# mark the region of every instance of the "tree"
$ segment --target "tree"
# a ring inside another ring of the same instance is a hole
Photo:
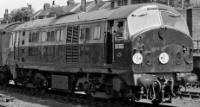
[[[23,7],[19,9],[12,10],[10,14],[10,17],[13,23],[14,22],[21,21],[19,22],[29,21],[31,18],[33,14],[33,8],[32,10],[31,6],[27,6],[29,7]]]

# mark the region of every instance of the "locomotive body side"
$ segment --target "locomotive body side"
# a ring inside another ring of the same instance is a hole
[[[1,85],[5,85],[8,84],[9,79],[13,78],[12,77],[12,74],[10,74],[10,70],[9,70],[8,66],[11,66],[11,63],[8,63],[11,61],[9,61],[12,57],[12,55],[10,53],[9,43],[10,43],[12,33],[13,29],[14,29],[20,24],[22,23],[12,23],[10,24],[1,24],[0,27],[0,50],[1,48],[0,53],[0,62],[1,60],[0,65],[0,83]]]
[[[16,69],[11,70],[16,84],[20,84],[24,86],[34,87],[40,89],[60,89],[66,91],[77,93],[84,92],[84,94],[89,94],[95,97],[107,98],[116,97],[121,97],[134,100],[139,100],[145,96],[153,101],[157,101],[162,102],[166,96],[171,98],[174,94],[175,89],[180,85],[177,83],[178,73],[190,73],[193,67],[192,58],[192,42],[185,22],[179,13],[172,8],[158,4],[139,4],[137,5],[124,6],[110,10],[100,10],[98,11],[74,14],[62,17],[49,19],[40,19],[23,24],[14,30],[10,47],[12,51]]]

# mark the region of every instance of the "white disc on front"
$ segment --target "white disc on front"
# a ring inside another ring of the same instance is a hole
[[[133,62],[136,64],[141,64],[143,61],[143,57],[141,53],[135,53],[132,58]]]
[[[169,55],[165,52],[164,52],[160,54],[159,57],[159,61],[163,64],[164,64],[168,63],[169,59]]]

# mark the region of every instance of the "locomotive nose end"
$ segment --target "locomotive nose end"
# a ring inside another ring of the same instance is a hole
[[[132,44],[132,55],[133,63],[132,68],[134,72],[140,72],[138,73],[145,72],[153,73],[157,72],[161,72],[165,73],[170,72],[188,72],[192,71],[193,67],[192,47],[193,47],[191,38],[186,34],[180,31],[170,28],[155,28],[134,36]]]

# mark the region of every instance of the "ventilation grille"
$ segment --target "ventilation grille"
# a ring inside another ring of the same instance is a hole
[[[73,34],[73,27],[68,27],[67,30],[67,38],[66,42],[69,43],[71,43],[71,41]]]
[[[67,38],[66,42],[68,43],[66,47],[66,63],[70,64],[71,63],[78,63],[79,61],[79,47],[78,43],[79,37],[79,27],[77,26],[71,26],[67,28]]]

